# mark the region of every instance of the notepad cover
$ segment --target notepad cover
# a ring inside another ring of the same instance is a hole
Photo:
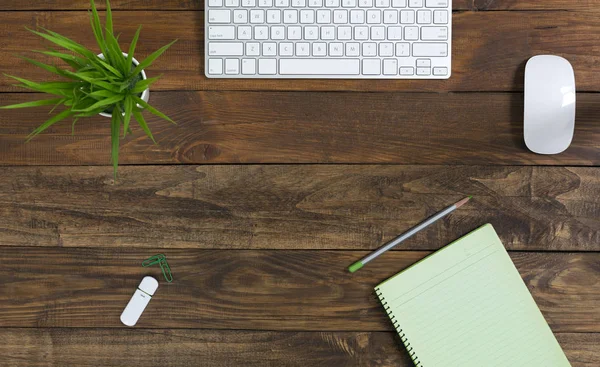
[[[445,247],[377,286],[375,290],[416,366],[423,367],[486,367],[499,366],[556,367],[571,366],[492,226],[488,224]]]

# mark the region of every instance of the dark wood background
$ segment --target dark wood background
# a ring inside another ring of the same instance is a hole
[[[80,122],[73,137],[68,123],[57,125],[26,145],[23,140],[47,115],[47,109],[4,111],[0,114],[0,344],[1,366],[407,366],[411,365],[372,291],[374,285],[487,221],[494,225],[573,366],[600,366],[600,8],[600,0],[454,0],[453,76],[449,81],[209,80],[203,76],[203,2],[196,0],[112,0],[116,25],[126,47],[139,23],[144,26],[138,52],[141,57],[174,39],[180,39],[147,73],[164,76],[151,93],[151,102],[178,122],[177,127],[149,117],[158,145],[153,145],[139,129],[123,141],[119,182],[113,182],[109,159],[109,121],[99,117]],[[558,156],[541,156],[527,152],[522,139],[524,63],[535,54],[557,54],[568,58],[575,67],[578,86],[577,129],[572,148]],[[23,28],[42,26],[72,37],[95,49],[85,0],[1,0],[0,11],[0,71],[43,81],[48,76],[18,58],[46,45]],[[141,260],[160,251],[167,255],[176,280],[171,284],[163,282],[136,329],[124,328],[118,317],[143,275],[160,276],[160,270],[141,268]],[[345,267],[423,218],[468,194],[476,198],[467,206],[352,276]],[[9,78],[0,77],[0,105],[25,101],[36,97],[12,86]]]

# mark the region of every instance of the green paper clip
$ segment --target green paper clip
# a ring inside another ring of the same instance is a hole
[[[171,271],[169,266],[166,260],[166,258],[160,260],[159,264],[160,266],[166,281],[170,283],[174,280],[173,279]]]
[[[161,260],[166,259],[166,256],[162,254],[157,254],[147,259],[142,262],[142,266],[145,267],[151,266],[159,263]]]
[[[170,283],[174,280],[171,272],[170,267],[167,262],[165,254],[157,254],[143,261],[142,264],[143,267],[147,267],[158,264],[160,265],[163,275],[166,281]]]

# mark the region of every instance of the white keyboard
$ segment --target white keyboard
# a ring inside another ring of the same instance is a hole
[[[205,75],[210,78],[331,78],[354,79],[448,79],[451,73],[452,0],[205,0]]]

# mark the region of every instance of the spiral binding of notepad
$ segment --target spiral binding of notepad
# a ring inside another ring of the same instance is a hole
[[[375,292],[385,310],[389,317],[401,340],[405,346],[408,353],[416,367],[423,367],[423,366],[416,355],[414,350],[403,331],[400,327],[399,323],[396,319],[392,312],[390,307],[380,291],[378,287]]]

